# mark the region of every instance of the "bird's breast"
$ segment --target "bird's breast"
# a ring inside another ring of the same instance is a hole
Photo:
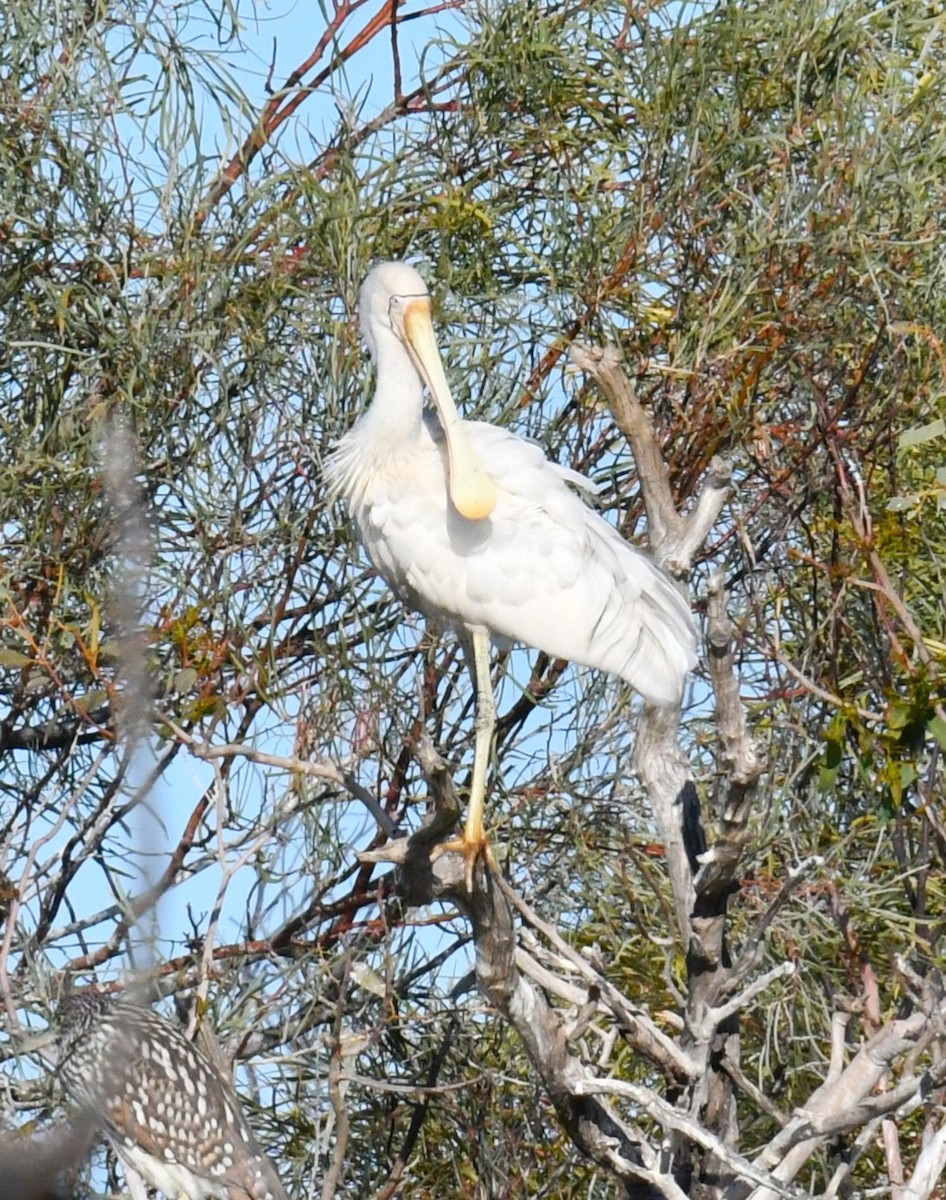
[[[431,617],[453,621],[464,618],[466,583],[473,560],[485,551],[494,533],[494,520],[471,521],[459,515],[448,497],[446,466],[436,445],[409,456],[394,455],[377,467],[350,506],[363,543],[374,565],[406,603]]]
[[[655,703],[676,703],[695,660],[695,634],[688,606],[665,575],[572,491],[569,485],[584,486],[581,477],[548,461],[539,447],[495,426],[467,422],[470,446],[496,486],[497,498],[491,517],[478,521],[464,519],[448,501],[446,456],[436,431],[425,426],[419,439],[387,446],[376,438],[370,455],[351,433],[335,455],[338,491],[346,495],[368,555],[396,592],[412,607],[452,625],[488,629],[494,634],[621,677]]]

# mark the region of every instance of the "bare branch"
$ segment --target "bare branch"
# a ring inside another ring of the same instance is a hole
[[[683,1053],[673,1040],[667,1037],[646,1012],[623,996],[588,960],[569,946],[554,927],[540,918],[504,880],[499,879],[498,884],[509,902],[517,909],[524,919],[544,936],[600,994],[602,1002],[608,1006],[620,1023],[626,1037],[639,1052],[667,1071],[670,1076],[683,1080],[694,1077],[698,1072],[698,1066]]]
[[[570,346],[569,357],[576,366],[592,375],[604,391],[618,427],[631,445],[648,516],[648,528],[650,544],[658,561],[664,562],[675,553],[681,541],[684,522],[678,514],[670,487],[667,469],[649,419],[644,411],[622,366],[622,357],[617,347],[599,347],[576,341]]]
[[[716,702],[716,723],[720,739],[720,791],[717,836],[711,848],[700,857],[701,866],[695,882],[696,896],[711,906],[733,887],[738,866],[749,840],[749,818],[757,784],[763,770],[763,763],[748,733],[740,694],[733,650],[733,628],[725,608],[725,590],[722,575],[717,572],[709,582],[707,610],[707,637],[710,671]]]
[[[709,1010],[707,1024],[703,1032],[703,1036],[710,1036],[713,1029],[746,1008],[776,981],[792,977],[799,969],[793,961],[777,965],[756,979],[741,992],[726,1003]]]
[[[857,1108],[874,1089],[896,1058],[928,1033],[928,1020],[925,1014],[917,1013],[910,1017],[889,1023],[864,1045],[837,1078],[828,1080],[812,1094],[805,1106],[754,1160],[756,1164],[769,1170],[781,1186],[790,1182],[827,1135],[825,1128],[833,1121]],[[779,1188],[765,1187],[752,1192],[752,1200],[770,1200],[779,1193]],[[726,1197],[739,1195],[738,1189],[729,1188]]]
[[[664,1101],[649,1089],[640,1085],[612,1079],[601,1079],[591,1082],[582,1079],[575,1085],[580,1095],[589,1092],[623,1096],[642,1108],[667,1130],[685,1135],[688,1139],[708,1150],[729,1168],[734,1177],[751,1181],[774,1190],[777,1195],[793,1197],[800,1195],[795,1189],[782,1186],[778,1181],[748,1160],[732,1151],[701,1124]]]
[[[923,1147],[910,1177],[903,1187],[901,1194],[904,1200],[926,1200],[933,1195],[935,1188],[942,1183],[943,1174],[946,1169],[946,1124],[943,1124]]]
[[[732,465],[729,460],[715,455],[710,462],[708,471],[704,478],[693,509],[683,520],[672,559],[667,563],[671,570],[688,568],[715,526],[731,491]]]

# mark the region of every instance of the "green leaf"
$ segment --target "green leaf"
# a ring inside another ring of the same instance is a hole
[[[933,716],[927,723],[926,727],[928,732],[936,741],[942,750],[946,751],[946,722],[940,716]]]
[[[91,689],[83,695],[74,698],[73,703],[76,710],[81,713],[88,713],[103,706],[108,701],[108,693],[102,689]]]
[[[913,714],[912,706],[904,701],[899,700],[889,703],[887,713],[887,724],[889,729],[893,731],[901,730],[907,726]]]
[[[0,667],[6,667],[13,668],[27,666],[31,664],[33,660],[28,656],[18,651],[7,648],[0,648]]]
[[[898,449],[903,450],[929,441],[946,434],[946,420],[939,419],[925,425],[912,428],[901,434],[898,440]]]
[[[839,741],[831,740],[826,745],[823,759],[819,771],[819,789],[824,790],[831,790],[835,787],[837,778],[843,759],[844,745]]]

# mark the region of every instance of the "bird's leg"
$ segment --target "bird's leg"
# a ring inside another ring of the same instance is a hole
[[[474,763],[463,841],[467,849],[469,883],[472,877],[469,855],[476,857],[488,845],[484,825],[485,792],[496,714],[495,702],[490,675],[489,652],[489,635],[484,629],[472,632],[476,703]]]
[[[490,674],[489,653],[489,634],[484,628],[471,633],[476,702],[474,759],[466,822],[462,838],[443,843],[440,851],[456,850],[461,852],[465,861],[467,890],[472,892],[475,866],[481,854],[485,854],[491,862],[491,855],[484,825],[484,815],[486,784],[491,753],[496,711]]]

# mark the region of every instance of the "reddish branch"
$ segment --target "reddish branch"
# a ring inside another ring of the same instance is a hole
[[[459,6],[459,0],[448,0],[409,15],[397,15],[398,0],[384,0],[382,6],[314,78],[306,85],[302,81],[337,40],[345,23],[352,14],[362,7],[366,0],[337,0],[333,16],[312,52],[289,76],[282,88],[265,105],[256,126],[224,169],[198,209],[195,219],[198,228],[204,224],[212,210],[227,193],[280,127],[346,63],[385,30],[407,19],[433,15]],[[410,98],[396,96],[395,105],[403,111],[408,111]]]
[[[107,961],[117,952],[133,927],[176,882],[187,855],[193,846],[199,829],[210,802],[209,797],[206,793],[199,801],[192,812],[181,838],[159,880],[130,902],[128,913],[119,920],[110,938],[96,952],[84,955],[71,961],[68,967],[69,972],[87,971]]]

